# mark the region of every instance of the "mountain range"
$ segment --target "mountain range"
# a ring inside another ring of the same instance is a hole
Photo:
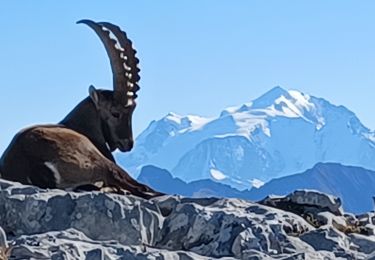
[[[187,182],[209,179],[228,185],[240,190],[258,187],[274,178],[278,178],[309,169],[319,162],[331,162],[362,167],[375,170],[375,134],[361,123],[355,114],[345,107],[332,104],[325,99],[311,96],[295,90],[286,90],[280,87],[275,87],[260,97],[246,104],[224,109],[218,116],[210,118],[190,115],[184,116],[170,113],[159,120],[153,121],[148,126],[136,139],[135,146],[131,152],[124,155],[117,155],[117,161],[136,177],[144,165],[153,165],[168,170],[175,177]]]
[[[240,191],[227,185],[219,183],[209,179],[194,181],[189,183],[185,182],[178,178],[174,177],[167,170],[158,168],[154,166],[145,166],[142,170],[138,178],[139,181],[167,194],[176,194],[191,197],[200,197],[237,198],[255,201],[259,201],[270,195],[286,195],[298,189],[303,189],[314,190],[339,197],[342,201],[344,210],[353,213],[357,214],[370,211],[374,209],[373,199],[372,198],[375,194],[375,171],[367,170],[360,167],[346,166],[335,163],[319,163],[312,168],[302,173],[294,174],[284,177],[274,179],[258,188],[253,187],[251,190],[246,190]]]

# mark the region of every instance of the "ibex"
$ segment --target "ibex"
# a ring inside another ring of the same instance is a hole
[[[113,76],[113,91],[107,90],[97,90],[93,86],[89,86],[89,96],[77,105],[58,125],[38,125],[20,131],[14,138],[0,159],[0,171],[4,179],[38,186],[44,188],[76,189],[89,186],[101,188],[109,188],[117,192],[126,190],[135,195],[145,198],[161,195],[161,194],[144,185],[137,182],[115,163],[111,152],[117,149],[123,152],[131,150],[133,145],[132,126],[132,114],[135,108],[136,93],[139,89],[138,82],[140,78],[138,65],[139,61],[135,56],[136,52],[132,46],[132,43],[118,26],[105,22],[98,23],[88,20],[82,20],[76,23],[83,23],[92,28],[100,38],[104,45],[110,60]],[[113,35],[116,39],[109,37]]]

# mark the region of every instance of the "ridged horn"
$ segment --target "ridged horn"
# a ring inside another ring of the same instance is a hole
[[[133,48],[131,40],[127,38],[126,33],[117,26],[113,24],[106,22],[100,22],[99,24],[103,26],[109,30],[114,34],[123,50],[121,50],[123,57],[126,57],[126,65],[128,65],[128,71],[127,75],[129,84],[126,89],[129,97],[134,99],[137,97],[136,93],[140,88],[138,82],[140,79],[139,73],[140,69],[138,68],[139,60],[136,56],[136,50]]]
[[[126,35],[118,26],[105,22],[97,23],[87,19],[77,21],[77,24],[85,24],[94,30],[102,42],[110,59],[113,77],[113,82],[114,96],[117,102],[119,102],[125,105],[134,103],[134,99],[137,97],[136,93],[139,89],[138,82],[140,78],[138,65],[139,61],[135,56],[136,52],[133,48],[131,42]],[[115,40],[110,37],[111,32],[116,38]]]

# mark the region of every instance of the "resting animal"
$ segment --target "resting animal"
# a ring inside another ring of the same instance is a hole
[[[113,91],[107,90],[97,90],[93,86],[89,86],[89,96],[77,105],[58,125],[38,125],[20,131],[13,139],[0,160],[0,171],[3,179],[34,185],[45,188],[78,189],[82,188],[99,189],[103,188],[120,193],[124,190],[141,197],[146,198],[162,195],[145,185],[139,183],[130,177],[128,173],[116,164],[112,154],[114,150],[118,149],[123,152],[131,150],[133,146],[132,123],[132,114],[136,105],[135,100],[137,96],[139,76],[138,60],[131,42],[120,28],[110,23],[102,22],[98,23],[88,20],[82,20],[77,23],[86,24],[95,31],[103,43],[110,60],[113,76]]]

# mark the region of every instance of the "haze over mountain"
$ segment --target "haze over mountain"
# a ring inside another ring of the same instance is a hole
[[[341,198],[345,211],[356,213],[363,213],[374,209],[374,202],[372,198],[375,194],[375,171],[371,171],[360,167],[345,166],[337,163],[319,163],[312,168],[302,173],[293,174],[288,176],[274,179],[259,188],[254,187],[250,190],[240,191],[229,186],[208,179],[195,181],[187,183],[178,178],[174,178],[168,171],[152,166],[145,166],[142,170],[138,178],[139,181],[148,185],[155,189],[168,194],[176,194],[191,197],[200,197],[237,198],[258,201],[263,199],[269,195],[286,195],[296,190],[300,189],[315,190]]]
[[[118,155],[118,161],[136,177],[143,165],[154,165],[169,170],[173,175],[187,182],[209,178],[219,182],[228,184],[239,189],[249,188],[253,185],[258,186],[272,178],[285,176],[292,173],[301,172],[312,167],[318,162],[335,162],[347,165],[360,166],[370,169],[375,169],[375,134],[364,126],[352,111],[343,106],[336,106],[324,99],[312,96],[293,90],[288,91],[280,87],[275,87],[260,97],[246,104],[225,109],[217,117],[207,118],[192,115],[182,116],[171,113],[159,120],[151,122],[149,126],[139,135],[131,152],[124,155]]]
[[[259,188],[253,188],[247,196],[253,200],[258,200],[262,199],[270,194],[283,195],[287,194],[297,189],[310,189],[333,195],[342,199],[344,209],[349,212],[358,213],[374,210],[374,203],[373,196],[375,196],[375,171],[368,170],[361,167],[346,166],[335,163],[320,163],[304,172],[280,178],[274,179]]]

